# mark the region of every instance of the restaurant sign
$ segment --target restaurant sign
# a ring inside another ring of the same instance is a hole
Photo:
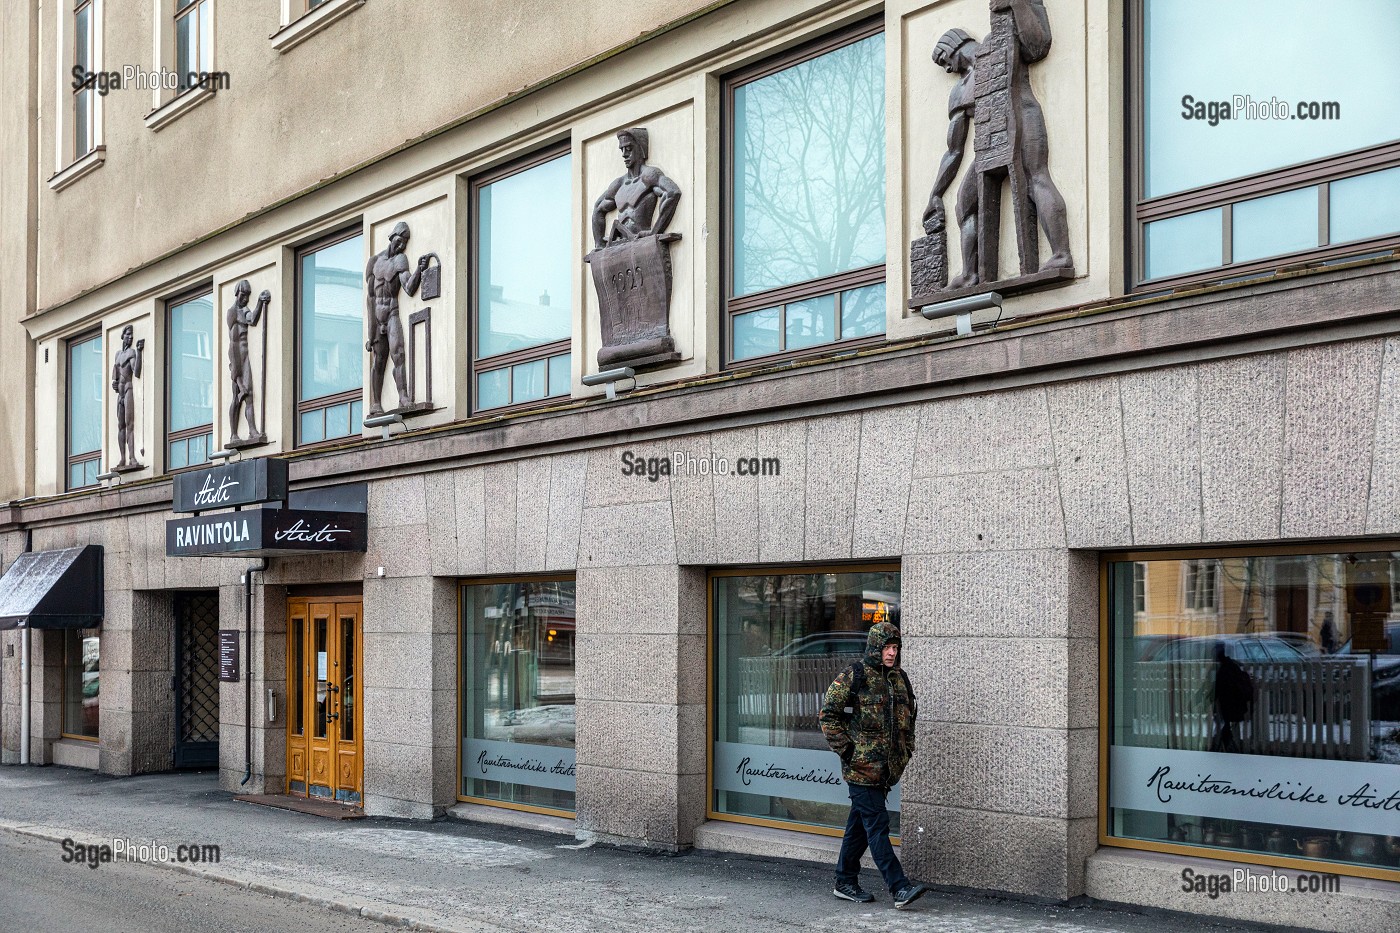
[[[367,517],[365,513],[295,509],[263,508],[169,520],[166,524],[166,555],[170,557],[201,556],[263,556],[309,554],[332,552],[365,552],[367,543]]]
[[[180,513],[197,513],[273,501],[284,502],[288,497],[288,461],[263,457],[251,460],[232,462],[195,472],[177,474],[174,480],[173,511]]]

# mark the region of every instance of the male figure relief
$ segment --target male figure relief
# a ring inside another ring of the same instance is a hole
[[[372,354],[371,401],[370,416],[383,414],[381,399],[383,380],[388,361],[392,358],[394,377],[399,398],[398,408],[406,408],[413,403],[407,392],[405,370],[405,340],[399,313],[399,294],[400,288],[411,297],[417,293],[423,272],[429,264],[429,256],[419,257],[416,270],[411,271],[405,253],[410,234],[408,224],[399,221],[390,234],[388,247],[368,260],[366,272],[369,335],[364,348]]]
[[[1073,266],[1065,204],[1049,172],[1048,139],[1043,113],[1030,85],[1027,71],[1020,68],[1017,78],[1017,111],[1008,116],[1018,123],[1019,161],[1027,183],[1028,193],[1053,254],[1041,264],[1040,269],[1069,268]],[[944,213],[942,197],[952,182],[965,153],[969,132],[973,131],[976,96],[975,63],[980,46],[966,31],[955,28],[942,35],[931,56],[939,67],[960,77],[949,97],[949,125],[946,152],[941,161],[924,215],[924,228],[931,233]],[[949,283],[949,289],[979,284],[978,263],[981,245],[977,221],[981,174],[974,165],[966,174],[957,194],[956,213],[961,238],[963,262],[961,273]],[[1051,35],[1043,0],[991,0],[994,12],[1009,10],[1014,19],[1017,48],[1022,62],[1028,65],[1044,60],[1050,49]]]
[[[120,460],[114,469],[120,470],[140,468],[136,450],[137,444],[134,424],[136,407],[133,396],[134,379],[141,377],[145,339],[137,341],[133,350],[133,325],[127,325],[121,332],[122,347],[115,357],[112,373],[111,387],[117,395],[117,417]]]
[[[907,677],[900,668],[900,632],[894,625],[882,621],[869,629],[866,656],[840,673],[828,688],[820,717],[821,728],[830,747],[840,757],[852,804],[836,869],[834,896],[864,904],[876,899],[859,887],[860,861],[868,846],[898,909],[902,909],[927,892],[925,886],[912,884],[907,878],[889,840],[889,818],[885,803],[889,791],[900,779],[914,751],[916,710],[915,698]]]
[[[249,329],[258,325],[271,300],[271,293],[267,290],[262,291],[255,307],[250,310],[248,306],[251,289],[250,282],[244,278],[235,285],[235,302],[227,309],[226,318],[229,340],[228,358],[232,393],[229,415],[232,441],[239,441],[239,415],[242,408],[248,427],[249,437],[255,439],[261,436],[255,417],[253,374],[249,349]]]

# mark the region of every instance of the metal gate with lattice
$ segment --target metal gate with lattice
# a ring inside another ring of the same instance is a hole
[[[174,605],[175,629],[176,733],[174,764],[176,768],[217,767],[219,738],[218,623],[219,600],[217,591],[177,592]]]

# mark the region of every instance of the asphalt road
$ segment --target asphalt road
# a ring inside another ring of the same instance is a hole
[[[4,933],[89,933],[96,930],[106,933],[262,933],[285,930],[306,933],[382,933],[389,928],[378,923],[322,908],[276,898],[156,867],[122,863],[101,864],[97,869],[62,862],[63,850],[59,844],[0,831],[0,930]]]

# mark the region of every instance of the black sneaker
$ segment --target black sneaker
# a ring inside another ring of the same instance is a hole
[[[875,900],[874,896],[860,888],[858,883],[842,882],[837,881],[832,893],[838,898],[859,903],[869,903]]]
[[[915,885],[906,883],[893,893],[894,905],[897,909],[903,909],[917,899],[927,893],[927,888],[922,885]]]

